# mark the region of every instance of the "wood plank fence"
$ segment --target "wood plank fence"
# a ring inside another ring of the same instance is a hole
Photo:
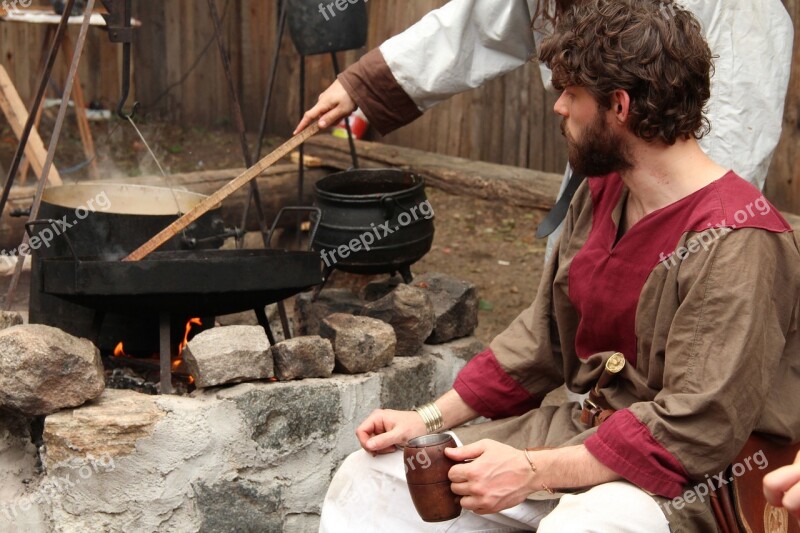
[[[555,172],[563,170],[566,159],[558,120],[552,112],[554,97],[543,90],[536,65],[530,64],[477,90],[453,98],[410,125],[386,137],[385,142],[446,154]],[[213,29],[205,0],[134,0],[134,15],[142,21],[134,51],[134,91],[144,113],[181,124],[212,128],[231,128],[233,124],[224,72],[213,37]],[[277,27],[278,0],[215,0],[223,19],[224,37],[249,130],[256,130],[264,97]],[[800,54],[796,45],[795,64],[785,118],[783,139],[776,155],[768,182],[768,195],[781,208],[800,213],[800,63]],[[40,26],[0,22],[0,62],[6,67],[26,102],[30,99],[39,71],[43,33]],[[102,30],[92,28],[80,72],[87,98],[115,108],[120,86],[120,47],[110,44]],[[339,54],[340,63],[345,66],[356,60],[360,54],[408,26],[446,0],[374,0],[368,4],[370,24],[366,49]],[[267,133],[286,137],[300,114],[299,58],[287,34],[281,46],[278,74]],[[310,103],[334,79],[331,61],[326,55],[307,58],[306,103]],[[783,0],[794,21],[800,24],[800,0]],[[63,79],[63,67],[56,68],[56,80]]]

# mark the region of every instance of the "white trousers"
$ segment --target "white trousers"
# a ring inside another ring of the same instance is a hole
[[[538,531],[542,533],[580,532],[613,533],[669,533],[668,523],[661,509],[652,498],[640,489],[627,482],[614,482],[600,485],[580,494],[563,496],[560,500],[528,501],[497,514],[479,515],[464,510],[459,518],[447,522],[427,523],[420,519],[412,503],[406,483],[401,452],[374,457],[360,449],[348,457],[334,477],[324,500],[320,526],[320,533],[343,533],[478,532]]]

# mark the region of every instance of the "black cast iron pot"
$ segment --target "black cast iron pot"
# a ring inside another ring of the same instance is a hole
[[[316,204],[322,211],[322,218],[312,247],[321,253],[326,268],[361,274],[400,273],[410,282],[410,266],[421,258],[430,250],[434,235],[434,212],[425,194],[423,177],[400,169],[346,170],[326,177],[315,184]]]
[[[299,53],[304,56],[363,48],[367,42],[368,21],[366,0],[340,0],[336,2],[313,0],[287,0],[289,9],[288,18],[291,38]]]

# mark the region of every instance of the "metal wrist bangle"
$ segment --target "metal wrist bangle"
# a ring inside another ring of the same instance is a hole
[[[533,461],[529,453],[531,451],[537,451],[537,448],[526,448],[522,451],[524,451],[525,456],[528,461],[530,465],[531,470],[535,475],[538,470]],[[552,495],[556,492],[545,484],[543,482],[541,485],[542,489]]]
[[[434,433],[443,428],[443,417],[441,412],[435,403],[429,403],[413,409],[421,416],[426,427],[426,431],[429,433]]]

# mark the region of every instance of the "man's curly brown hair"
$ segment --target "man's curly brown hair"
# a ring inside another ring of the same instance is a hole
[[[589,0],[575,5],[560,16],[554,34],[542,42],[539,57],[552,71],[554,88],[561,90],[568,86],[579,86],[588,90],[605,109],[609,109],[612,92],[619,89],[627,91],[631,100],[628,126],[635,135],[647,141],[659,140],[671,146],[677,139],[702,138],[711,128],[703,111],[710,96],[710,81],[713,69],[711,52],[701,33],[701,26],[692,14],[670,0]]]

